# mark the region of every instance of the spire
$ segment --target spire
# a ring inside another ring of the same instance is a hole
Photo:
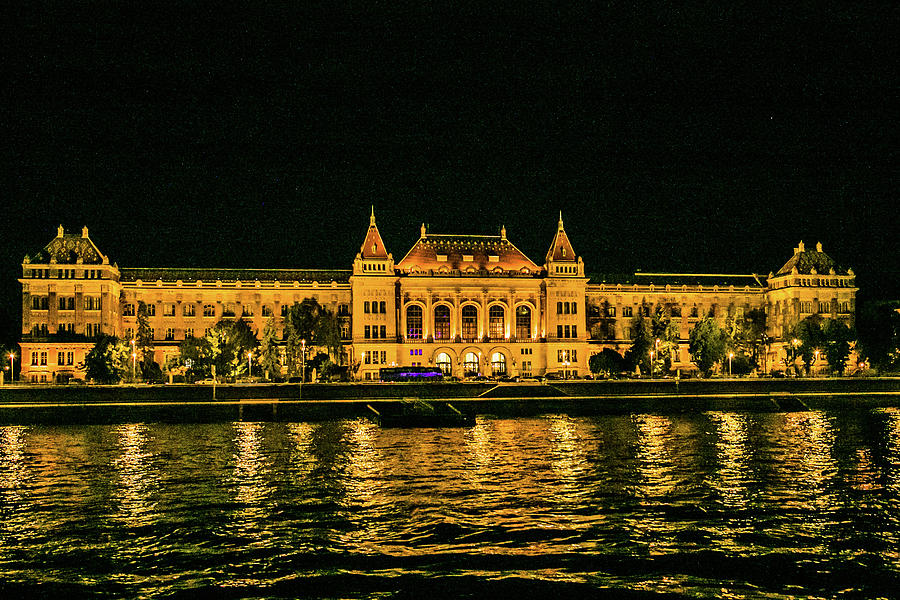
[[[387,259],[388,255],[376,224],[373,205],[370,217],[370,224],[364,241],[361,247],[361,258],[370,258]]]
[[[561,210],[558,225],[558,229],[549,249],[546,256],[546,260],[548,263],[552,261],[577,262],[577,257],[564,229]]]

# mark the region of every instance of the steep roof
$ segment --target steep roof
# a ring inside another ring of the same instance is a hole
[[[286,269],[218,269],[196,268],[121,268],[120,273],[120,282],[134,282],[138,280],[145,282],[153,282],[160,280],[167,282],[174,282],[180,280],[186,283],[199,280],[204,282],[229,281],[291,282],[308,282],[329,283],[333,281],[340,283],[348,283],[352,271],[348,270]]]
[[[786,275],[791,273],[795,266],[799,274],[812,274],[813,269],[819,274],[829,274],[833,268],[836,275],[848,275],[848,270],[840,265],[828,255],[822,251],[822,244],[818,243],[815,250],[806,250],[802,241],[794,250],[794,255],[777,271],[776,276]]]
[[[576,262],[577,257],[564,229],[561,212],[558,224],[558,229],[554,238],[546,255],[546,261],[567,262]]]
[[[423,234],[397,266],[402,272],[431,271],[464,273],[468,271],[480,272],[484,271],[495,272],[501,271],[506,274],[521,274],[532,275],[541,271],[541,267],[531,260],[506,238],[504,229],[501,236],[473,235]]]
[[[59,226],[57,237],[52,240],[42,249],[32,254],[26,256],[26,262],[42,264],[49,263],[52,259],[58,264],[77,264],[80,258],[83,264],[93,265],[102,264],[105,258],[94,243],[89,239],[87,227],[84,228],[81,234],[75,234],[65,233],[63,227]]]
[[[374,207],[373,207],[368,230],[360,251],[361,257],[365,259],[388,259],[388,254],[375,222]]]

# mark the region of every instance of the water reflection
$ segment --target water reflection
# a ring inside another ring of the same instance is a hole
[[[118,473],[118,485],[114,493],[114,500],[118,505],[121,518],[128,526],[138,526],[152,523],[155,519],[155,498],[159,482],[158,474],[151,464],[152,454],[147,450],[148,440],[148,430],[145,424],[128,424],[117,427],[113,432],[118,438],[119,454],[112,462]]]
[[[639,494],[647,498],[656,498],[666,495],[674,490],[676,481],[673,471],[673,464],[669,449],[672,441],[671,429],[673,425],[668,417],[656,415],[634,415],[633,421],[637,429],[638,438],[636,452],[637,466],[642,485],[638,489]]]
[[[887,487],[896,494],[900,492],[900,409],[894,408],[889,408],[882,411],[886,418],[886,448],[888,456],[887,460],[889,467],[887,470]]]
[[[750,456],[748,446],[747,416],[743,414],[717,412],[708,414],[716,427],[717,436],[716,443],[717,468],[711,483],[720,496],[724,504],[731,508],[739,508],[744,506],[747,500],[747,482],[750,476],[749,469]]]
[[[574,502],[578,497],[586,492],[586,486],[582,485],[582,481],[586,468],[585,443],[579,436],[576,422],[569,417],[564,415],[550,416],[550,436],[551,448],[550,463],[556,482],[553,488],[554,495],[558,502]]]
[[[14,505],[23,499],[23,490],[27,477],[27,468],[25,462],[25,453],[27,426],[7,426],[0,428],[0,496],[5,504]]]
[[[234,487],[234,499],[240,506],[239,513],[240,521],[248,523],[260,521],[267,513],[265,502],[270,494],[271,490],[267,476],[269,468],[261,447],[263,436],[263,424],[256,422],[235,422],[234,427],[234,470],[232,476]]]

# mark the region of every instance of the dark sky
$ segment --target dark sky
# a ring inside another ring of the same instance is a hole
[[[665,271],[766,273],[781,266],[799,240],[824,243],[826,252],[855,270],[872,295],[900,296],[897,208],[897,14],[896,4],[804,2],[788,8],[738,1],[637,9],[630,2],[538,7],[530,3],[435,3],[359,2],[340,9],[329,2],[252,3],[231,11],[217,5],[150,14],[124,13],[122,3],[24,2],[10,18],[2,123],[3,224],[0,229],[0,321],[17,321],[21,256],[48,243],[60,223],[74,231],[86,224],[99,248],[122,266],[349,267],[365,233],[372,203],[387,247],[399,260],[416,238],[421,221],[442,233],[494,233],[505,223],[511,241],[541,263],[562,210],[570,237],[590,272]]]

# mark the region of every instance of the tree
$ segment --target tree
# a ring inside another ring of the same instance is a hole
[[[652,368],[654,372],[660,371],[667,372],[671,370],[672,356],[677,356],[679,345],[679,330],[677,322],[673,322],[670,315],[670,308],[658,304],[651,318],[650,330],[654,352],[654,356]]]
[[[130,343],[127,344],[115,337],[103,334],[99,337],[85,358],[84,367],[88,378],[102,384],[115,384],[121,380],[129,368],[130,358]]]
[[[155,364],[153,359],[154,355],[153,336],[149,323],[148,311],[147,306],[143,301],[139,301],[136,315],[137,325],[137,329],[135,333],[135,349],[140,358],[140,366],[141,372],[145,379],[154,375],[154,369],[152,369],[151,364]]]
[[[295,303],[286,311],[284,327],[284,336],[286,340],[286,359],[288,376],[300,375],[303,349],[303,339],[305,341],[307,359],[311,355],[314,348],[323,348],[334,362],[340,362],[342,358],[342,345],[339,322],[334,312],[320,305],[315,299],[307,298],[300,303]]]
[[[720,362],[725,358],[728,337],[725,331],[721,329],[715,319],[710,317],[704,317],[691,331],[689,337],[689,351],[692,359],[705,376],[709,376],[715,364]]]
[[[631,324],[632,338],[632,344],[626,352],[625,357],[629,369],[639,367],[642,373],[650,371],[649,351],[653,344],[653,340],[650,321],[641,314],[637,315],[639,316],[634,317]]]
[[[188,337],[179,345],[180,361],[185,366],[190,365],[187,369],[185,374],[189,381],[194,381],[197,379],[203,379],[211,377],[212,355],[212,349],[209,340],[205,338]]]
[[[824,324],[823,331],[826,358],[831,372],[843,375],[850,352],[850,343],[855,340],[855,335],[852,329],[845,324],[837,320],[829,320]]]
[[[626,363],[624,357],[616,351],[609,348],[604,348],[601,352],[590,356],[588,364],[592,373],[606,377],[613,377],[626,368]]]
[[[259,361],[266,379],[275,378],[279,378],[281,374],[280,353],[280,349],[277,343],[277,328],[275,317],[271,316],[264,327],[262,339],[260,346],[260,357]]]
[[[801,343],[798,349],[798,353],[804,365],[807,376],[811,373],[812,364],[815,358],[816,350],[822,350],[824,347],[824,338],[822,326],[822,318],[818,315],[811,315],[798,323],[793,332],[793,337],[799,339]]]
[[[210,331],[206,338],[210,348],[210,356],[212,364],[216,367],[217,376],[235,377],[245,373],[248,366],[247,353],[253,351],[258,344],[255,334],[246,321],[239,318],[233,321],[229,320],[219,321]]]
[[[733,318],[729,317],[726,321],[726,329],[729,339],[728,347],[738,356],[744,355],[748,357],[751,368],[757,368],[761,366],[759,358],[766,340],[766,330],[767,316],[764,310],[754,309],[747,312],[740,318]]]

